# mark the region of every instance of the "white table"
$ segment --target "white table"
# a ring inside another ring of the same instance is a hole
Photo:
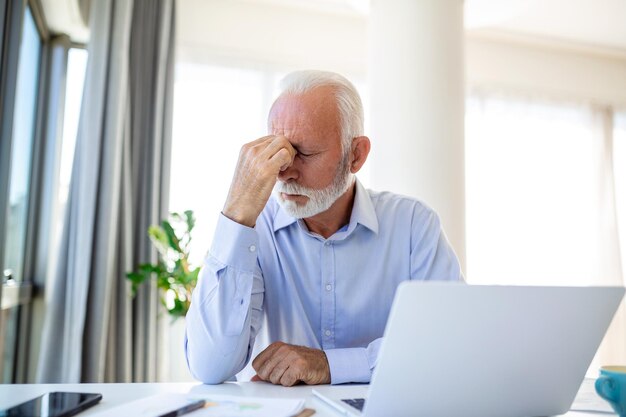
[[[304,385],[287,388],[262,382],[243,382],[239,383],[227,383],[219,385],[205,385],[194,383],[144,383],[122,384],[30,384],[0,385],[0,409],[4,409],[28,400],[47,392],[60,391],[101,393],[104,397],[99,404],[79,414],[86,417],[121,404],[127,402],[161,393],[181,393],[246,396],[255,397],[288,398],[306,398],[306,407],[316,409],[315,417],[332,417],[340,415],[331,408],[316,398],[312,396],[311,391],[313,387]],[[571,417],[594,417],[611,416],[608,414],[601,414],[577,412],[571,411],[564,416]],[[332,388],[338,391],[349,389],[353,391],[355,387],[336,386]],[[363,393],[367,391],[367,385],[362,385]],[[588,389],[589,384],[582,384]],[[188,416],[193,417],[193,412]]]
[[[114,407],[127,402],[161,393],[182,393],[224,395],[282,398],[306,398],[306,407],[316,409],[316,417],[337,416],[333,411],[311,395],[312,386],[298,386],[287,388],[261,382],[243,382],[241,383],[226,383],[219,385],[205,385],[197,383],[140,383],[118,384],[30,384],[0,385],[0,409],[4,409],[28,400],[47,392],[58,391],[100,393],[103,397],[99,404],[79,414],[86,417]],[[193,413],[188,414],[192,417]]]

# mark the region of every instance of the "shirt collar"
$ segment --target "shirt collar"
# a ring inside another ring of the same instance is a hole
[[[286,213],[278,201],[278,197],[272,195],[272,198],[276,198],[276,204],[278,208],[275,215],[274,220],[273,228],[274,232],[291,225],[291,224],[296,223],[298,219],[295,218]]]
[[[350,220],[347,231],[342,233],[350,234],[355,229],[357,224],[360,224],[377,234],[378,232],[378,221],[374,207],[368,192],[357,178],[355,181],[356,185],[356,193]],[[280,204],[274,219],[274,232],[286,227],[298,221],[298,219],[294,218],[284,211]]]
[[[356,227],[356,224],[360,224],[371,230],[373,232],[377,234],[379,225],[375,209],[369,194],[358,179],[356,179],[356,194],[348,230],[350,231]]]

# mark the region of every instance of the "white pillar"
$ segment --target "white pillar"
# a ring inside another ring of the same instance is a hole
[[[449,240],[454,248],[465,272],[465,209],[464,186],[464,105],[463,0],[372,0],[370,11],[370,55],[369,60],[370,92],[370,115],[372,150],[370,156],[372,189],[389,190],[418,198],[436,210],[440,217]]]

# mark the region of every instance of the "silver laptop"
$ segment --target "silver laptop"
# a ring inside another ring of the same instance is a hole
[[[624,294],[624,287],[557,287],[479,286],[460,284],[404,282],[398,287],[387,325],[376,368],[370,386],[318,387],[313,391],[316,396],[347,415],[371,417],[379,416],[472,417],[528,417],[557,415],[568,411],[597,349]],[[350,400],[355,406],[359,401],[349,397],[360,394],[367,394],[362,412],[342,400]]]

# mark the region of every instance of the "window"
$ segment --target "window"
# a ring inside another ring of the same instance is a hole
[[[5,276],[13,279],[4,281],[0,287],[2,302],[0,315],[0,383],[31,382],[35,377],[39,345],[39,333],[46,308],[41,291],[32,291],[45,285],[46,273],[55,267],[46,260],[54,259],[55,234],[59,234],[63,206],[67,197],[67,186],[69,182],[86,59],[86,51],[80,49],[72,50],[69,38],[63,35],[51,37],[46,27],[43,12],[38,1],[11,0],[1,6],[3,50],[0,68],[0,106],[2,120],[0,166],[0,200],[3,215],[0,219],[0,263]],[[61,122],[66,139],[58,137]],[[59,150],[62,143],[65,147],[64,153]],[[59,189],[60,202],[55,200]]]
[[[190,260],[195,264],[199,264],[210,244],[213,230],[227,194],[239,151],[242,145],[266,131],[265,114],[269,108],[274,80],[260,71],[207,65],[177,64],[174,97],[173,136],[170,194],[170,211],[194,210],[197,220]]]
[[[68,200],[73,162],[75,150],[82,97],[88,54],[86,49],[78,48],[72,48],[68,50],[67,63],[67,71],[65,95],[65,104],[63,112],[63,134],[61,139],[61,151],[59,168],[58,177],[58,194],[55,202],[57,210],[52,210],[53,218],[48,227],[52,228],[48,260],[47,274],[51,275],[56,271],[58,256],[58,250],[61,240],[64,223],[66,206]]]
[[[593,109],[582,106],[554,104],[496,97],[473,97],[468,102],[466,120],[466,196],[468,277],[471,282],[538,285],[545,284],[592,284],[597,274],[596,244],[599,212],[594,154],[598,139]]]
[[[6,179],[8,186],[8,195],[5,228],[0,235],[4,248],[2,260],[3,278],[13,279],[6,284],[2,282],[3,289],[2,306],[0,310],[0,383],[14,382],[17,366],[16,362],[19,328],[21,288],[19,284],[24,280],[23,270],[26,251],[26,241],[31,193],[31,176],[37,119],[37,109],[39,94],[40,65],[43,42],[30,7],[25,7],[21,24],[16,27],[21,27],[20,40],[17,61],[6,62],[7,66],[17,65],[14,96],[3,91],[2,101],[13,108],[13,116],[11,122],[11,136],[10,170]],[[6,25],[12,29],[19,23],[14,17],[20,15],[18,10],[12,12],[12,20]],[[17,33],[6,32],[2,34],[12,40]]]
[[[68,52],[67,75],[67,80],[65,96],[65,107],[64,111],[61,166],[59,181],[60,182],[59,203],[63,205],[67,202],[68,195],[78,128],[83,89],[86,69],[88,54],[86,49],[78,48],[71,48]]]
[[[586,105],[544,102],[513,97],[475,95],[468,100],[466,119],[466,181],[467,277],[470,283],[530,285],[623,285],[624,245],[618,242],[625,240],[626,206],[626,128],[624,114],[615,114],[611,109]],[[626,317],[623,303],[588,372],[595,376],[598,364],[622,361],[626,339],[623,324]]]
[[[30,175],[31,171],[38,93],[39,70],[42,42],[33,18],[30,8],[26,8],[20,48],[16,92],[15,96],[9,192],[9,209],[7,225],[7,232],[4,238],[5,249],[4,266],[5,270],[10,270],[13,278],[19,281],[23,280],[22,271],[26,234],[28,203],[30,192]]]

